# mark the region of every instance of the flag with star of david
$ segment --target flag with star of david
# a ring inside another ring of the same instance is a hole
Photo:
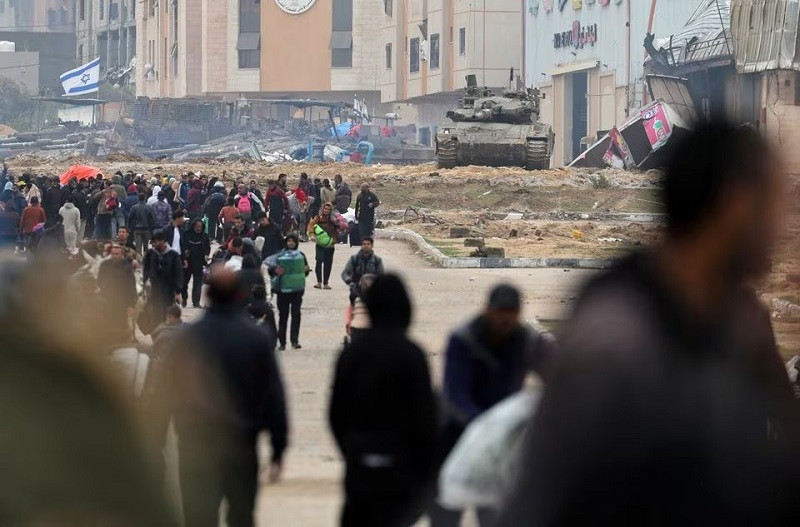
[[[65,73],[60,76],[65,95],[78,95],[92,93],[99,91],[100,75],[100,57],[90,62]]]

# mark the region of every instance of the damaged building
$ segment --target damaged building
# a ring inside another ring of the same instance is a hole
[[[542,103],[542,120],[551,123],[556,134],[553,161],[555,166],[569,163],[599,137],[643,108],[650,101],[645,86],[644,72],[645,52],[641,44],[648,32],[669,35],[678,31],[697,8],[699,0],[643,0],[615,2],[600,2],[581,1],[566,2],[530,0],[527,4],[524,32],[525,37],[524,56],[526,85],[540,88],[545,97]]]
[[[758,92],[757,125],[764,135],[775,142],[781,149],[785,165],[791,173],[800,173],[800,151],[796,148],[800,141],[800,48],[798,44],[798,28],[800,24],[800,0],[731,0],[731,30],[734,46],[736,72],[739,77],[754,79]]]

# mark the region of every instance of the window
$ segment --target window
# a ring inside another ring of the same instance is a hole
[[[66,7],[62,7],[60,10],[60,17],[61,25],[65,26],[70,24],[69,23],[69,15],[68,11]]]
[[[439,69],[440,65],[440,35],[437,33],[431,35],[429,43],[429,61],[430,69],[434,70]]]
[[[5,13],[6,9],[5,2],[5,0],[0,0],[0,13]]]
[[[385,55],[386,69],[392,69],[392,44],[390,43],[385,45]]]
[[[393,13],[393,0],[384,0],[384,10],[386,15],[390,17],[392,17]]]
[[[48,9],[47,14],[48,27],[53,28],[51,27],[55,27],[58,23],[57,13],[56,10],[51,8],[52,9]]]
[[[99,12],[99,18],[100,20],[104,20],[105,16],[105,5],[106,1],[102,0],[99,3],[98,14]]]
[[[249,32],[239,33],[239,39],[237,44],[239,68],[244,69],[254,69],[260,67],[260,58],[261,54],[260,49],[260,33]]]
[[[260,10],[260,4],[259,0],[239,0],[239,37],[237,45],[238,55],[238,64],[240,69],[260,69],[261,57],[260,43],[261,35]]]
[[[459,31],[459,54],[461,55],[465,55],[466,53],[466,28],[460,28]]]
[[[178,64],[178,42],[174,42],[170,51],[171,65],[173,76],[175,78],[179,77]]]
[[[352,67],[353,44],[352,37],[353,0],[332,0],[332,31],[330,47],[331,49],[331,66],[338,68],[348,68]]]
[[[419,128],[419,138],[418,143],[427,146],[431,146],[431,127]]]
[[[83,63],[84,51],[84,47],[82,43],[78,48],[78,61],[81,63]]]
[[[79,13],[79,17],[81,21],[85,20],[85,1],[87,0],[79,0],[78,5]]]
[[[115,2],[111,2],[109,6],[109,20],[117,20],[119,17],[119,4]]]
[[[348,49],[332,49],[331,60],[331,66],[335,68],[352,68],[352,47]]]
[[[410,72],[413,73],[419,72],[420,66],[420,39],[417,37],[410,39]]]

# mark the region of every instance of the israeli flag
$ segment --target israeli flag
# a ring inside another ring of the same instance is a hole
[[[80,95],[99,91],[100,75],[100,57],[93,61],[65,73],[60,76],[65,95]]]

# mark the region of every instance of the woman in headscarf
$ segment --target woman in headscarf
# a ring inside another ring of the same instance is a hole
[[[161,187],[157,186],[154,186],[150,197],[148,197],[146,204],[151,206],[155,204],[157,201],[157,197],[160,191],[161,191]]]

